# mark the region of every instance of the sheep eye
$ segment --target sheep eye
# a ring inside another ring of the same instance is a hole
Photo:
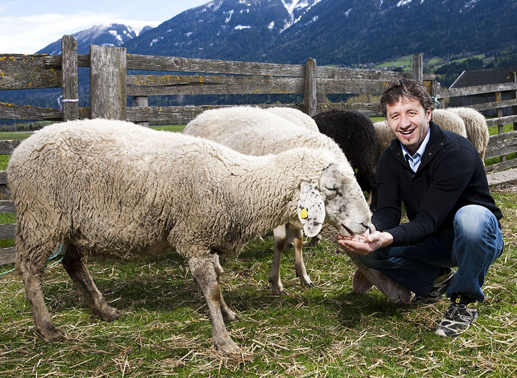
[[[333,186],[327,186],[324,188],[330,191],[336,191],[337,189],[337,187]]]

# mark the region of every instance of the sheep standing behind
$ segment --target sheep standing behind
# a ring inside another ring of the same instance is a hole
[[[349,166],[349,170],[352,177],[347,194],[357,210],[364,214],[370,214],[368,207],[360,188],[356,181],[353,171],[339,146],[328,137],[320,133],[297,125],[271,112],[252,107],[232,107],[205,111],[185,126],[184,133],[209,139],[225,145],[242,153],[258,156],[272,153],[276,154],[296,147],[323,148],[327,150],[338,159]],[[272,266],[269,278],[273,292],[283,294],[284,290],[280,276],[280,263],[281,253],[288,241],[285,225],[273,229],[274,239],[274,254]],[[301,230],[296,225],[290,224],[289,227],[295,251],[295,269],[302,285],[307,286],[313,286],[312,282],[306,271],[303,259]]]
[[[379,141],[373,123],[369,117],[359,111],[338,109],[322,112],[317,114],[313,117],[318,127],[319,131],[333,139],[343,151],[353,168],[357,171],[356,176],[359,184],[362,190],[370,193],[369,202],[372,210],[376,209],[377,205],[377,186],[375,180],[375,174],[378,161],[380,157],[379,150]]]
[[[108,255],[127,258],[159,253],[173,246],[185,259],[206,300],[211,317],[213,340],[216,347],[229,353],[239,349],[229,336],[224,323],[237,320],[237,316],[224,302],[219,285],[219,274],[214,265],[214,254],[237,255],[247,242],[282,224],[289,222],[296,223],[312,236],[319,232],[324,219],[344,233],[364,233],[370,223],[370,215],[355,195],[355,181],[347,161],[337,161],[333,155],[322,149],[298,148],[275,155],[252,157],[213,142],[181,134],[155,131],[126,122],[98,120],[74,121],[48,126],[27,139],[16,148],[9,162],[8,175],[17,212],[16,243],[18,253],[16,268],[23,280],[37,331],[48,341],[62,338],[64,333],[54,327],[45,302],[41,284],[46,262],[56,244],[63,243],[65,251],[63,265],[77,288],[85,298],[92,312],[107,321],[118,319],[121,315],[108,304],[97,288],[84,263],[86,255]]]
[[[456,114],[463,120],[465,125],[467,138],[471,141],[479,153],[482,160],[484,160],[489,139],[489,133],[485,117],[475,109],[463,107],[456,108],[447,108],[447,110]]]
[[[225,109],[205,111],[188,124],[183,133],[199,136],[217,141],[240,151],[253,155],[260,155],[270,153],[276,153],[300,146],[311,148],[323,148],[329,151],[339,160],[348,163],[343,151],[332,139],[320,133],[302,128],[273,115],[256,108],[244,107],[235,107]],[[367,277],[368,281],[376,286],[393,301],[407,302],[409,299],[404,291],[398,290],[399,286],[388,277],[361,264],[357,256],[348,252],[352,262],[361,267],[361,272]],[[280,278],[280,254],[286,241],[285,227],[281,226],[273,229],[275,242],[273,263],[269,280],[274,292],[282,292],[283,288]],[[295,244],[295,262],[296,272],[303,286],[312,284],[306,272],[302,256],[301,232],[299,232]],[[355,204],[356,210],[364,214],[369,212],[368,206],[355,179],[353,179],[354,185],[350,184],[348,188],[349,193],[344,192],[344,196],[350,196],[350,201]],[[332,227],[333,239],[337,240],[337,234],[348,231]],[[349,165],[352,178],[354,173]],[[348,211],[345,206],[341,211]],[[297,225],[289,225],[296,229]]]
[[[449,111],[449,109],[435,109],[432,113],[432,119],[442,130],[446,130],[451,131],[466,138],[467,138],[467,133],[465,123],[462,118],[453,112]]]
[[[387,124],[386,120],[381,121],[377,121],[373,123],[378,139],[379,143],[379,149],[380,153],[379,158],[384,151],[391,143],[395,136]]]
[[[295,124],[315,131],[319,131],[318,127],[314,119],[305,113],[297,109],[284,107],[274,107],[270,108],[264,109],[286,119],[291,122]]]

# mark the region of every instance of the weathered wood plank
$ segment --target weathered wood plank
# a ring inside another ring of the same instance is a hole
[[[489,137],[489,142],[488,146],[495,142],[508,139],[517,138],[517,131],[511,131],[513,132],[509,132],[500,134],[493,135]]]
[[[8,180],[7,171],[0,171],[0,185],[4,185],[8,184]]]
[[[55,67],[61,68],[62,64],[62,56],[60,55],[49,55],[43,57],[44,62],[46,67],[49,68],[57,68]],[[90,67],[90,55],[88,54],[78,54],[77,57],[77,62],[79,67]]]
[[[3,140],[5,141],[0,141],[0,155],[6,155],[11,154],[14,150],[21,142],[20,140]]]
[[[512,123],[517,121],[517,115],[512,115],[514,116],[508,116],[490,119],[486,119],[487,125],[488,126],[503,125],[508,123]]]
[[[250,62],[200,59],[194,58],[168,57],[138,55],[136,54],[129,54],[127,57],[127,70],[134,70],[166,71],[175,72],[206,73],[244,75],[261,75],[299,77],[304,77],[305,69],[305,65],[292,65]]]
[[[61,86],[61,73],[59,69],[49,69],[45,66],[44,55],[18,55],[0,54],[0,90],[21,89],[30,89],[55,88]]]
[[[0,201],[0,213],[14,213],[16,212],[16,208],[15,207],[14,202],[10,201],[2,200],[4,201]]]
[[[517,167],[517,159],[510,159],[512,160],[507,160],[500,163],[493,164],[485,167],[486,174],[487,173],[501,171],[512,168]]]
[[[480,111],[508,107],[517,105],[517,100],[513,99],[515,100],[508,100],[500,101],[488,102],[479,104],[464,106]]]
[[[380,104],[376,102],[377,103],[354,103],[350,104],[346,103],[318,103],[318,112],[328,111],[329,110],[336,109],[355,110],[360,111],[371,117],[382,117],[383,115],[381,109]]]
[[[282,78],[267,76],[220,76],[210,75],[206,76],[194,75],[128,75],[126,80],[127,86],[127,96],[171,95],[223,94],[269,94],[304,93],[304,78]]]
[[[354,69],[335,67],[318,66],[316,70],[318,79],[322,80],[326,79],[331,80],[344,80],[349,81],[360,80],[367,81],[371,80],[376,81],[385,81],[387,83],[393,79],[403,78],[411,78],[411,73],[405,73],[390,71],[376,70]]]
[[[111,48],[103,46],[90,45],[91,66],[90,71],[90,105],[92,118],[101,118],[123,120],[127,119],[126,70],[126,48]]]
[[[62,120],[62,115],[59,109],[46,108],[34,107],[27,105],[17,105],[1,102],[0,103],[0,119],[21,120]]]
[[[15,229],[16,225],[14,224],[2,224],[4,225],[0,225],[0,240],[5,240],[14,239],[15,235]]]
[[[485,157],[486,159],[498,156],[503,156],[512,153],[517,152],[517,138],[511,138],[513,139],[508,139],[492,142],[491,141],[487,147]]]
[[[78,91],[78,77],[77,54],[77,42],[72,36],[66,35],[62,37],[62,100],[61,98],[62,105],[63,121],[76,120],[79,116]]]
[[[10,247],[12,248],[4,248],[0,249],[0,266],[3,265],[12,264],[15,262],[17,253],[17,249],[14,247]]]
[[[503,83],[501,84],[494,84],[478,86],[474,86],[461,88],[453,88],[451,89],[441,88],[437,95],[438,98],[448,98],[481,94],[486,93],[491,93],[508,91],[517,90],[517,83]]]
[[[317,82],[318,92],[341,94],[359,94],[366,95],[381,94],[386,89],[389,82],[387,81],[366,80],[356,79],[352,80],[338,79],[318,79]]]

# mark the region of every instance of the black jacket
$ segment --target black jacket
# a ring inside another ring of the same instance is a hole
[[[503,216],[489,192],[489,187],[483,163],[476,149],[467,139],[454,133],[442,130],[432,121],[430,127],[431,132],[430,139],[416,173],[412,171],[404,157],[399,142],[396,138],[384,152],[379,162],[376,177],[379,188],[379,205],[371,220],[377,230],[389,232],[394,238],[392,246],[413,244],[423,241],[441,228],[451,229],[454,216],[458,209],[466,205],[474,204],[486,207],[500,220]],[[400,224],[401,214],[401,200],[403,202],[410,223]]]

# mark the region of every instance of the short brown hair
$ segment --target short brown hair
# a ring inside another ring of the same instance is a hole
[[[387,112],[387,106],[391,106],[398,102],[402,98],[414,99],[418,100],[424,109],[426,111],[434,106],[434,101],[428,93],[424,85],[414,80],[401,78],[403,79],[395,79],[390,82],[387,89],[384,92],[380,101],[382,112],[386,118]]]

